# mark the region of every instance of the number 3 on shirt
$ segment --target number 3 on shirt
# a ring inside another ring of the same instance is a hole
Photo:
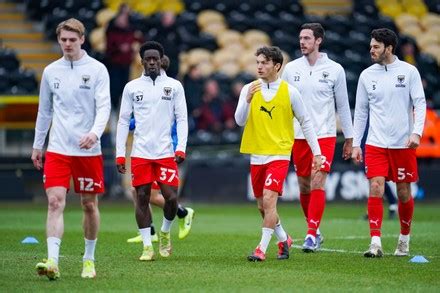
[[[161,172],[160,177],[159,179],[163,181],[172,182],[173,180],[176,176],[176,170],[164,168],[165,167],[162,167],[160,168]],[[168,176],[168,180],[167,178]]]

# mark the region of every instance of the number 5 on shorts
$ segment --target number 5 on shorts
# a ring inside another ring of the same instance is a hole
[[[161,167],[160,170],[161,170],[161,174],[159,179],[163,181],[172,182],[173,180],[176,176],[176,170],[164,168],[165,167]],[[169,173],[168,181],[167,179],[167,173]]]

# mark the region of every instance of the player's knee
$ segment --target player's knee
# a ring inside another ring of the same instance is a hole
[[[397,195],[400,201],[404,203],[411,199],[411,191],[409,186],[397,186]]]
[[[300,180],[298,181],[299,185],[300,193],[305,194],[310,194],[311,190],[311,185],[310,181]]]
[[[96,211],[97,207],[97,201],[95,200],[82,200],[81,202],[83,210],[86,213],[92,213]]]
[[[166,197],[164,197],[166,202],[170,202],[174,203],[175,201],[177,204],[177,194],[175,192],[171,192],[169,193],[168,193]]]
[[[63,210],[65,205],[65,201],[61,198],[56,196],[51,196],[49,197],[48,198],[48,209],[53,212],[56,211],[61,211]]]
[[[378,196],[382,196],[384,191],[384,184],[382,182],[378,181],[371,181],[370,186],[370,194],[373,195]]]

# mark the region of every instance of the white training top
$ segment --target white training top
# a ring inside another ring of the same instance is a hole
[[[71,62],[63,57],[48,65],[44,70],[40,86],[39,105],[38,114],[35,128],[34,149],[42,149],[50,127],[49,141],[47,151],[72,156],[95,156],[101,154],[100,138],[105,129],[110,113],[110,96],[109,75],[107,69],[103,64],[91,57],[83,50],[83,55],[79,60]],[[97,143],[90,149],[80,149],[79,144],[81,137],[92,131],[98,138]]]
[[[122,97],[116,139],[116,157],[125,157],[126,153],[126,143],[129,131],[130,118],[133,112],[136,123],[136,127],[134,131],[134,140],[131,155],[131,157],[138,157],[148,159],[159,159],[163,158],[174,157],[173,145],[171,135],[171,130],[175,120],[177,124],[177,131],[178,143],[175,151],[180,151],[185,152],[187,143],[188,129],[187,110],[184,90],[182,84],[177,80],[162,74],[157,77],[154,82],[149,76],[144,75],[127,83],[124,89]]]
[[[363,71],[360,76],[357,89],[354,122],[354,127],[355,133],[353,147],[359,147],[364,133],[368,117],[369,115],[369,128],[366,144],[384,148],[406,148],[406,144],[410,135],[414,133],[421,136],[423,131],[426,113],[426,102],[419,72],[414,66],[408,63],[401,61],[395,55],[395,61],[385,66],[384,65],[374,64]]]
[[[310,117],[299,92],[292,86],[288,84],[288,89],[292,108],[294,115],[299,122],[302,128],[308,143],[314,155],[320,155],[321,151],[317,139]],[[244,126],[248,118],[250,110],[250,103],[247,103],[246,98],[251,83],[244,85],[241,91],[235,115],[236,123],[240,126]],[[279,77],[277,80],[269,84],[261,80],[261,92],[264,99],[267,102],[271,101],[276,94],[282,80]],[[290,160],[290,156],[285,156],[279,155],[275,156],[255,155],[251,155],[251,164],[256,165],[266,164],[272,161],[279,160]]]
[[[332,137],[336,137],[336,123],[335,102],[345,139],[353,137],[353,128],[347,90],[345,73],[343,67],[339,64],[328,58],[326,53],[321,53],[314,66],[310,66],[309,62],[305,56],[301,57],[290,62],[286,65],[282,75],[283,79],[298,89],[309,112],[318,138]],[[304,134],[299,126],[297,119],[295,119],[295,138],[304,138]]]

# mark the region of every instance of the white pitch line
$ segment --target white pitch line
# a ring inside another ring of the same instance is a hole
[[[364,254],[364,251],[347,250],[343,249],[335,249],[322,247],[317,251],[330,252],[342,253],[353,254]],[[327,238],[324,239],[327,241],[330,239],[344,240],[365,239],[370,239],[370,236],[359,236],[352,235],[348,236]],[[388,234],[386,234],[381,236],[381,238],[389,238],[396,237],[396,239],[398,235]],[[292,247],[298,249],[302,249],[302,245],[292,245]],[[434,256],[426,256],[424,257],[431,258],[440,258],[439,254]],[[293,239],[294,242],[300,242],[304,241],[304,239]],[[394,254],[392,253],[384,253],[385,256],[394,256]],[[408,256],[416,256],[412,254]]]

